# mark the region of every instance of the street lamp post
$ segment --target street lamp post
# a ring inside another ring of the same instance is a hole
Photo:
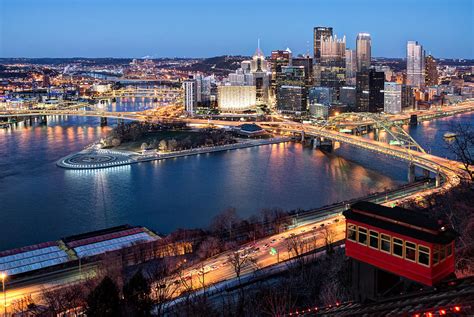
[[[6,295],[5,286],[5,280],[7,276],[7,274],[3,272],[1,274],[0,272],[0,277],[2,281],[2,286],[4,298],[4,317],[8,316],[7,315]]]

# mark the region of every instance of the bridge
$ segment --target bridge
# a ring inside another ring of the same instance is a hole
[[[392,157],[409,163],[409,179],[413,181],[415,165],[435,174],[439,186],[437,190],[446,190],[459,184],[464,173],[459,162],[448,160],[429,154],[407,133],[396,123],[407,119],[408,115],[383,116],[369,113],[344,113],[329,120],[313,124],[305,124],[286,120],[276,116],[280,121],[273,121],[255,122],[264,128],[273,131],[277,130],[300,135],[303,141],[307,137],[317,140],[328,140],[348,144],[356,147]],[[237,126],[243,123],[239,121],[235,121],[189,118],[173,118],[154,115],[152,112],[118,112],[104,111],[97,109],[87,110],[77,107],[68,107],[61,109],[50,109],[7,111],[0,112],[0,117],[18,117],[60,115],[111,118],[115,119],[158,123],[163,122],[183,122],[189,124],[225,126]],[[357,135],[357,125],[370,126],[375,133],[376,140],[361,137]],[[464,112],[474,110],[474,102],[470,101],[451,108],[450,113]],[[441,111],[436,109],[419,115],[433,116]],[[381,142],[380,136],[383,132],[387,137],[385,142]],[[342,129],[349,127],[355,127],[355,130]],[[445,114],[446,110],[440,113]]]

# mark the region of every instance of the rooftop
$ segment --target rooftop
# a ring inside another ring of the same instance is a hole
[[[418,212],[398,207],[391,208],[368,202],[362,201],[352,205],[350,209],[343,212],[344,216],[348,219],[357,221],[368,224],[397,233],[415,238],[424,241],[434,243],[445,244],[454,240],[457,234],[454,230]]]

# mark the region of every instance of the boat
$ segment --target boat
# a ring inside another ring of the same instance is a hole
[[[446,132],[443,137],[447,139],[455,138],[457,135],[456,133],[452,132]]]

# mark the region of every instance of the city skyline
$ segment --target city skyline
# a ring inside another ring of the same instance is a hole
[[[146,57],[206,57],[222,55],[249,55],[254,51],[258,37],[263,51],[268,56],[272,50],[289,48],[297,54],[306,53],[313,54],[313,28],[317,26],[329,26],[341,37],[346,35],[348,48],[355,49],[356,34],[366,32],[372,35],[372,55],[376,57],[406,57],[406,42],[412,40],[422,43],[428,53],[440,58],[474,58],[472,39],[472,1],[456,1],[455,4],[437,1],[420,1],[407,7],[408,1],[380,4],[373,1],[351,2],[342,0],[310,2],[302,0],[291,3],[290,11],[283,1],[254,3],[247,1],[221,3],[213,0],[194,2],[185,0],[170,2],[137,1],[133,4],[118,1],[70,1],[66,4],[56,0],[34,1],[29,0],[13,1],[5,0],[1,2],[0,43],[0,57]],[[284,23],[286,17],[297,17],[290,25]]]

